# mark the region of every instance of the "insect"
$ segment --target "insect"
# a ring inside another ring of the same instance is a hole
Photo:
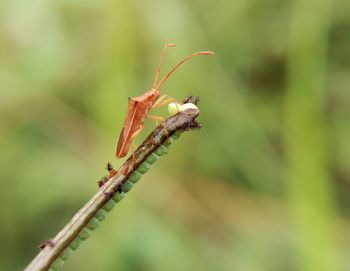
[[[193,57],[203,55],[214,55],[214,52],[208,51],[196,52],[186,57],[172,68],[161,80],[160,77],[160,72],[165,53],[168,47],[172,47],[177,46],[174,44],[166,44],[161,54],[160,60],[156,71],[155,80],[151,90],[146,91],[143,95],[135,97],[130,97],[129,100],[128,112],[118,141],[116,152],[116,157],[121,158],[127,155],[128,151],[133,140],[144,128],[144,122],[149,112],[152,108],[156,108],[173,102],[176,100],[166,95],[160,96],[160,88],[174,72],[178,68]],[[152,116],[150,117],[156,120],[164,120],[162,117]],[[176,109],[171,111],[176,112]],[[178,108],[177,112],[180,111]]]

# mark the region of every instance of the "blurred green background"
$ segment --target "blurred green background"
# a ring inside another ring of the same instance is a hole
[[[350,177],[350,15],[350,0],[299,0],[289,1],[267,0],[136,1],[94,0],[90,1],[4,0],[0,2],[0,173],[1,179],[0,202],[0,270],[22,270],[37,253],[36,246],[42,241],[54,236],[97,190],[96,181],[105,174],[104,165],[110,160],[117,168],[122,162],[114,158],[115,147],[127,109],[127,97],[140,95],[151,87],[163,45],[170,42],[179,45],[169,50],[164,63],[163,74],[183,57],[195,51],[210,50],[217,52],[215,57],[199,57],[186,64],[162,87],[161,92],[181,100],[190,92],[200,96],[202,131],[185,134],[172,148],[170,154],[155,165],[65,265],[62,270],[306,270],[350,270]],[[145,131],[137,138],[137,145],[155,126],[154,122],[147,121]],[[152,113],[166,115],[165,108]]]

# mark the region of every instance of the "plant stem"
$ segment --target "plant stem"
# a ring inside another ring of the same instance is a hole
[[[295,247],[296,269],[308,271],[317,270],[340,270],[337,266],[334,221],[334,209],[332,197],[332,183],[329,170],[327,148],[327,117],[326,113],[327,87],[327,67],[329,35],[329,28],[332,15],[333,0],[293,0],[291,4],[291,10],[288,57],[288,73],[289,78],[285,103],[286,116],[285,121],[285,135],[289,200],[290,211],[293,224]]]
[[[74,242],[85,240],[89,235],[91,229],[95,228],[89,227],[96,219],[99,212],[103,211],[104,206],[115,196],[121,195],[120,187],[122,190],[124,185],[138,169],[142,173],[146,172],[139,169],[145,164],[150,165],[144,161],[149,161],[149,157],[161,147],[170,143],[171,137],[177,132],[185,131],[201,127],[194,119],[199,115],[199,109],[188,109],[168,118],[151,133],[140,146],[117,171],[111,171],[108,179],[95,195],[77,212],[71,220],[54,238],[49,241],[40,252],[27,267],[25,271],[57,270],[69,256],[71,251],[76,248]]]

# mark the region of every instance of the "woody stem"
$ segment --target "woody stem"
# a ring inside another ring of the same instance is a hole
[[[168,118],[165,121],[166,125],[159,125],[145,140],[141,145],[128,159],[120,168],[115,175],[110,177],[94,196],[75,214],[71,220],[50,242],[52,245],[44,247],[37,255],[27,267],[25,271],[38,271],[51,269],[55,270],[60,267],[54,267],[54,264],[60,261],[64,261],[66,258],[62,256],[72,245],[77,239],[81,238],[82,234],[93,221],[97,215],[117,192],[121,186],[127,182],[129,178],[143,162],[151,156],[171,135],[178,131],[186,131],[192,128],[198,127],[198,123],[194,120],[199,114],[199,110],[193,109],[188,109]]]

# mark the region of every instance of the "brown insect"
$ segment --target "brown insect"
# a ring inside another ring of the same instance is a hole
[[[144,127],[144,122],[148,114],[151,109],[165,105],[175,101],[175,99],[171,98],[167,95],[160,96],[159,88],[160,88],[177,68],[195,56],[204,55],[214,55],[214,52],[208,51],[196,52],[186,57],[176,65],[160,80],[159,80],[161,68],[165,53],[168,47],[172,47],[177,46],[174,44],[168,44],[164,46],[156,73],[155,80],[151,90],[146,91],[143,95],[136,97],[129,97],[129,103],[128,112],[124,122],[124,125],[119,138],[117,146],[116,155],[117,158],[121,158],[127,155],[128,151],[133,140],[142,130]],[[165,120],[161,117],[157,116],[152,116],[150,117],[156,120]]]

